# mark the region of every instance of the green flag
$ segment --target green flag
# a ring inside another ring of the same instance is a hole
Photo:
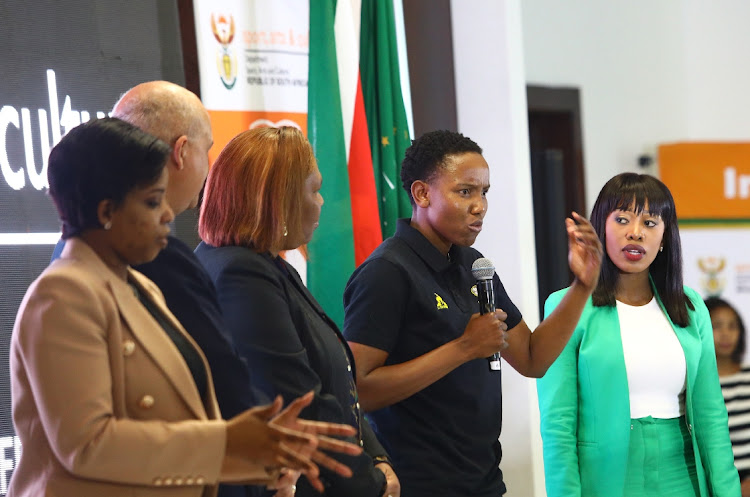
[[[373,164],[380,208],[381,225],[384,239],[395,233],[397,219],[411,216],[412,210],[408,194],[401,187],[400,168],[406,148],[411,144],[401,89],[393,5],[392,1],[374,0],[362,0],[360,42],[360,70],[364,100],[373,158]]]
[[[338,75],[334,30],[335,0],[310,0],[310,34],[308,100],[308,137],[313,147],[323,179],[322,193],[325,203],[322,209],[319,227],[308,247],[308,268],[307,285],[326,312],[341,327],[344,317],[342,298],[345,285],[355,266],[350,194]]]

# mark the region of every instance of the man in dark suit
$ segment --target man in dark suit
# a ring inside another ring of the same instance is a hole
[[[237,353],[230,337],[226,332],[212,281],[192,251],[185,243],[173,236],[169,236],[168,245],[153,261],[135,268],[154,282],[162,292],[170,310],[202,349],[209,363],[222,416],[227,419],[249,408],[270,401],[266,396],[251,387],[248,365]],[[176,216],[197,206],[199,194],[207,176],[209,165],[208,152],[213,143],[210,120],[206,110],[196,95],[182,87],[166,81],[153,81],[137,85],[125,93],[115,105],[112,115],[128,122],[161,139],[173,147],[167,163],[169,179],[166,195],[168,203]],[[263,488],[221,485],[218,497],[263,496]],[[63,241],[56,246],[54,258],[62,251]]]
[[[163,293],[170,309],[193,337],[208,357],[223,417],[227,418],[268,399],[251,390],[247,366],[235,351],[231,338],[226,332],[213,284],[190,247],[174,236],[170,236],[168,245],[154,261],[135,268],[154,281]],[[209,169],[208,152],[213,143],[210,120],[207,112],[198,97],[181,86],[163,81],[154,81],[141,84],[126,92],[115,105],[112,115],[131,123],[165,141],[173,147],[168,163],[169,181],[166,196],[169,204],[176,216],[197,206],[199,195]]]

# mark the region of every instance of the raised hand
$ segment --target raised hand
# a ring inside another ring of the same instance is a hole
[[[569,250],[568,260],[570,269],[580,284],[584,285],[591,292],[596,286],[599,277],[602,257],[602,246],[598,236],[590,222],[574,211],[572,217],[566,219],[566,226],[568,238]]]

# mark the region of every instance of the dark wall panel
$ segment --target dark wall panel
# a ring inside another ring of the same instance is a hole
[[[450,0],[403,0],[404,17],[415,132],[416,138],[428,131],[439,129],[457,130],[457,120],[451,23]]]
[[[10,413],[8,350],[17,308],[28,286],[48,265],[53,245],[8,244],[5,233],[55,233],[61,230],[55,210],[40,180],[46,177],[43,143],[54,145],[54,140],[80,121],[109,111],[122,93],[136,84],[152,79],[166,79],[182,85],[185,83],[176,0],[0,0],[0,185],[0,330],[0,495],[4,494],[14,466],[17,453]],[[194,222],[188,221],[189,229],[194,230]],[[34,160],[26,161],[30,150]],[[81,381],[87,381],[82,371]]]

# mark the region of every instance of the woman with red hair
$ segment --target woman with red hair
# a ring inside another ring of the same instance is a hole
[[[323,421],[351,424],[358,429],[358,436],[348,440],[365,447],[360,456],[335,456],[354,471],[352,478],[344,478],[330,471],[321,470],[326,496],[399,497],[400,487],[385,451],[375,437],[359,406],[353,357],[340,331],[305,287],[295,269],[280,256],[281,252],[295,249],[309,242],[318,225],[323,199],[320,193],[322,178],[309,143],[301,132],[293,127],[252,129],[239,134],[223,149],[209,173],[199,220],[199,232],[203,241],[196,250],[196,254],[212,277],[225,321],[241,354],[248,362],[254,386],[270,396],[280,395],[290,400],[311,390],[315,391],[315,398],[302,415]],[[296,495],[318,495],[308,482],[300,480]]]

